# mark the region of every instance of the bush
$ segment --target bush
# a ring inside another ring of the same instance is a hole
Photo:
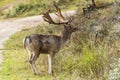
[[[46,0],[36,0],[32,1],[28,1],[30,2],[26,1],[24,3],[22,2],[23,3],[17,2],[15,2],[19,5],[12,6],[14,7],[10,10],[9,10],[6,12],[3,11],[4,14],[1,16],[4,16],[6,18],[14,17],[25,16],[37,15],[40,14],[47,9],[50,8],[53,10],[53,6],[51,5],[52,3],[52,1]],[[70,6],[69,10],[71,7],[75,7],[76,6],[71,4],[73,3],[75,4],[75,3],[79,1],[77,0],[74,1],[72,0],[72,3],[71,0],[61,2],[61,0],[60,1],[56,1],[57,4],[63,8],[61,9],[65,8],[63,9],[69,9],[66,7]],[[64,4],[61,3],[65,2],[64,3]]]
[[[14,7],[13,10],[11,10],[6,13],[6,17],[16,17],[22,15],[20,14],[25,14],[27,12],[33,11],[32,10],[40,12],[39,11],[39,7],[42,5],[38,4],[34,4],[30,3],[28,4],[19,4],[19,5]],[[31,12],[31,14],[32,14],[32,13]]]
[[[80,51],[78,49],[81,47],[79,47],[79,43],[77,47],[75,47],[76,45],[76,43],[75,45],[72,41],[71,44],[67,47],[61,50],[57,55],[55,59],[55,64],[54,64],[57,68],[58,71],[63,71],[67,72],[67,74],[73,75],[75,71],[77,74],[77,76],[83,77],[85,77],[83,78],[88,77],[92,79],[92,77],[100,78],[104,78],[108,75],[103,75],[107,73],[105,72],[109,73],[106,71],[110,68],[108,67],[109,65],[108,53],[107,48],[106,46],[102,47],[104,46],[95,47],[93,44],[89,45],[89,44],[85,42],[84,41],[82,45],[82,49],[80,49]],[[75,48],[78,48],[76,51],[76,49],[74,51],[74,47]],[[59,64],[61,65],[58,65]]]

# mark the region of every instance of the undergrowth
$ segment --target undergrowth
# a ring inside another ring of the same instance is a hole
[[[28,54],[23,48],[23,41],[24,37],[28,35],[37,33],[46,34],[53,34],[58,35],[60,31],[63,26],[47,25],[38,25],[37,27],[29,29],[23,29],[22,31],[18,32],[10,37],[10,39],[6,41],[5,45],[5,49],[6,48],[11,50],[4,51],[3,56],[4,54],[4,59],[3,68],[1,71],[0,75],[0,79],[7,80],[20,80],[18,79],[25,80],[53,80],[51,79],[60,80],[108,80],[109,72],[111,69],[110,64],[114,62],[113,58],[118,58],[119,56],[119,42],[120,38],[119,31],[120,33],[119,27],[120,23],[119,22],[119,17],[120,11],[119,4],[115,5],[117,6],[111,4],[110,6],[105,7],[101,7],[97,10],[92,11],[89,13],[89,18],[86,18],[81,12],[81,10],[78,10],[77,14],[73,22],[75,26],[79,26],[81,30],[81,32],[79,31],[73,34],[70,41],[68,45],[59,51],[54,58],[53,71],[54,72],[52,76],[48,74],[47,70],[48,66],[47,57],[46,55],[40,55],[40,56],[36,63],[39,71],[41,75],[35,76],[34,76],[29,64],[28,59]],[[96,35],[97,33],[97,37],[95,37]]]
[[[104,46],[95,47],[93,44],[89,45],[88,46],[89,42],[87,43],[83,41],[82,43],[82,48],[80,48],[81,46],[78,45],[77,48],[73,41],[70,41],[70,44],[66,47],[62,49],[59,53],[57,53],[54,59],[53,70],[54,71],[53,76],[48,75],[47,68],[48,68],[47,56],[45,55],[40,55],[40,56],[36,63],[39,71],[40,73],[40,75],[36,76],[34,76],[28,61],[28,54],[23,48],[23,38],[28,35],[31,34],[39,33],[50,34],[58,34],[58,31],[62,28],[56,28],[59,26],[54,26],[52,25],[48,27],[44,25],[45,26],[38,26],[34,28],[29,29],[25,29],[19,32],[18,32],[12,36],[11,37],[5,44],[5,48],[9,49],[11,50],[4,51],[4,61],[3,68],[0,74],[1,78],[0,76],[1,79],[10,80],[20,80],[18,79],[24,80],[28,79],[37,80],[41,79],[46,80],[56,79],[61,80],[69,79],[70,80],[75,80],[76,78],[81,79],[81,78],[86,79],[92,79],[100,77],[104,78],[108,77],[106,75],[104,76],[106,69],[108,69],[106,64],[108,64],[108,59],[107,48],[106,46],[102,47]],[[49,32],[52,28],[53,32],[53,33]],[[13,43],[14,40],[14,45]],[[22,35],[24,36],[21,36]]]
[[[25,0],[27,1],[21,2],[18,1],[15,3],[19,5],[15,5],[11,8],[13,9],[9,9],[4,11],[4,9],[1,13],[1,18],[5,18],[20,17],[30,16],[37,15],[41,15],[39,14],[43,13],[43,11],[49,9],[47,8],[52,8],[53,11],[53,6],[50,5],[54,3],[53,2],[52,0],[51,1],[47,0],[33,0],[35,1],[27,0],[29,1]],[[56,3],[60,6],[61,6],[62,9],[67,10],[69,9],[70,10],[76,9],[76,6],[79,1],[80,0],[57,0]]]
[[[0,7],[5,5],[9,3],[15,1],[13,0],[1,0],[0,3]]]

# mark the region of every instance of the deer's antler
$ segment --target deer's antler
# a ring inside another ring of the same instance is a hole
[[[50,24],[55,24],[55,23],[49,14],[50,10],[51,9],[47,10],[44,14],[43,12],[43,17],[44,21],[48,22]]]
[[[56,5],[55,1],[53,4],[56,9],[56,14],[59,18],[64,20],[65,19],[62,14],[60,8]]]
[[[68,22],[72,20],[65,20],[65,19],[62,14],[60,9],[55,3],[53,4],[56,9],[57,13],[55,14],[58,16],[59,22],[54,22],[49,13],[50,13],[50,9],[44,13],[43,12],[43,17],[44,21],[48,22],[50,24],[57,24],[57,25],[69,23]]]

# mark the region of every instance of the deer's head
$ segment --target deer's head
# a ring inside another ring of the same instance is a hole
[[[64,26],[63,30],[67,32],[67,33],[71,33],[79,30],[81,29],[79,27],[75,27],[70,23],[72,22],[67,22],[69,23],[64,24]]]

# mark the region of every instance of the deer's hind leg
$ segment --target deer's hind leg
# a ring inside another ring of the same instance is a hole
[[[30,57],[29,58],[29,62],[33,71],[35,75],[38,75],[39,73],[36,67],[35,61],[36,61],[39,56],[39,54],[38,53],[34,54],[36,53],[31,53]]]

